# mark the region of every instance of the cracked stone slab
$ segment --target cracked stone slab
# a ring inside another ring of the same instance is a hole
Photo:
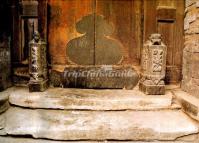
[[[177,100],[182,107],[183,111],[196,120],[198,120],[199,122],[199,99],[192,95],[188,94],[188,93],[181,90],[182,89],[179,89],[172,91],[174,95],[175,95]]]
[[[22,138],[6,137],[0,137],[0,142],[3,143],[191,143],[188,141],[167,141],[169,142],[161,141],[155,141],[149,142],[145,141],[139,142],[141,141],[56,141],[50,140],[38,139],[26,138]],[[193,143],[198,143],[198,141],[192,141],[194,142],[190,142]]]
[[[145,140],[149,141],[154,140],[168,140],[170,141],[182,137],[198,133],[199,131],[198,124],[191,120],[187,115],[180,111],[171,110],[157,111],[73,111],[51,110],[36,109],[36,110],[27,109],[23,109],[18,107],[12,107],[7,111],[6,118],[6,124],[5,131],[10,135],[30,135],[36,138],[43,138],[57,140],[124,140]]]
[[[166,109],[171,108],[172,98],[172,94],[169,90],[165,95],[160,96],[152,95],[145,95],[137,89],[131,90],[105,90],[83,89],[72,89],[54,88],[50,88],[44,92],[38,92],[30,93],[27,88],[19,88],[15,87],[10,91],[10,95],[9,102],[14,105],[31,108],[60,109],[68,109],[91,110],[124,110],[128,109],[133,110],[139,110]]]

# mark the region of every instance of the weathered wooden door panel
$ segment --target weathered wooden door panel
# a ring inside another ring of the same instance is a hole
[[[111,65],[120,64],[139,63],[141,44],[141,6],[142,2],[138,0],[85,0],[72,0],[63,0],[57,1],[49,0],[50,11],[49,32],[49,37],[48,37],[50,53],[52,64],[62,64],[93,65],[104,65],[102,64]]]
[[[52,66],[51,79],[52,83],[59,83],[55,85],[61,85],[65,87],[104,88],[125,88],[132,89],[138,82],[139,76],[132,66],[135,63],[139,63],[141,40],[141,1],[133,0],[63,0],[57,1],[53,0],[49,0],[50,12],[50,19],[48,28],[49,32],[48,40]],[[71,72],[80,75],[80,77],[68,75]],[[132,76],[124,75],[124,71],[132,74]],[[82,71],[89,74],[82,77]],[[107,67],[106,65],[112,65]],[[55,77],[59,77],[56,80]]]
[[[145,0],[144,3],[144,40],[146,40],[151,33],[157,32],[162,34],[163,39],[164,43],[168,46],[167,53],[167,65],[166,82],[169,83],[175,83],[180,81],[181,79],[182,54],[183,48],[183,30],[184,0]]]
[[[167,65],[172,65],[173,63],[173,53],[174,55],[173,50],[174,50],[173,47],[175,46],[174,43],[174,32],[173,34],[174,28],[174,23],[172,22],[168,23],[170,22],[158,22],[158,27],[157,25],[158,31],[157,29],[158,33],[162,34],[162,37],[164,42],[167,46]]]
[[[122,50],[124,57],[123,63],[139,63],[141,42],[141,6],[142,2],[138,0],[97,0],[97,14],[103,15],[109,22],[113,24],[114,30],[112,35],[110,36],[113,38],[120,42],[121,42],[123,48]]]
[[[70,62],[67,56],[66,50],[67,44],[70,40],[74,39],[81,36],[82,34],[81,32],[80,34],[76,28],[76,24],[81,18],[94,12],[94,1],[92,0],[50,0],[48,1],[49,5],[49,19],[48,24],[49,22],[48,29],[48,38],[50,55],[51,59],[51,63],[54,65],[56,64],[61,65],[70,64]]]

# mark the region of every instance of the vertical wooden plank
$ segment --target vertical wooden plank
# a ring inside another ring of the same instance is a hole
[[[19,12],[19,5],[18,7],[19,1],[17,0],[13,0],[12,3],[12,24],[13,22],[12,27],[12,50],[11,48],[12,54],[12,62],[13,64],[17,63],[21,61],[21,56],[20,41],[19,43],[20,39],[19,35],[20,27]]]
[[[139,63],[140,53],[139,54],[140,48],[140,44],[141,28],[141,17],[142,19],[141,12],[141,6],[142,2],[137,0],[97,0],[97,14],[102,15],[103,15],[108,22],[113,24],[114,30],[113,34],[110,37],[120,42],[122,42],[121,43],[123,47],[122,51],[124,56],[123,64],[135,63]]]
[[[174,31],[175,47],[173,50],[174,56],[173,61],[173,65],[170,69],[172,77],[169,82],[177,82],[181,81],[182,77],[182,56],[184,45],[184,9],[185,1],[183,0],[177,0],[176,2],[175,0],[176,12],[176,23]]]
[[[137,51],[136,49],[137,53],[136,51],[137,55],[137,58],[139,61],[140,64],[141,55],[141,51],[143,44],[143,20],[142,22],[143,18],[144,11],[143,6],[143,1],[141,0],[135,0],[134,3],[135,3],[134,6],[135,4],[134,10],[135,8],[135,29],[134,33],[135,32],[136,45]]]
[[[175,26],[173,22],[158,22],[158,33],[162,34],[163,42],[166,44],[167,48],[167,65],[172,65],[173,63],[173,57],[174,41],[174,30]]]
[[[38,29],[40,33],[42,38],[46,41],[47,41],[47,16],[48,18],[47,11],[47,0],[38,0],[39,3],[38,8],[38,22],[39,24]]]
[[[182,66],[182,54],[184,46],[184,11],[185,7],[184,9],[185,3],[184,5],[184,0],[177,0],[176,3],[177,10],[176,13],[176,26],[174,31],[175,35],[174,34],[175,40],[175,47],[176,47],[174,51],[173,51],[175,54],[174,65],[175,65],[181,68]]]
[[[144,0],[144,39],[143,37],[144,41],[144,42],[149,39],[150,34],[158,32],[157,31],[157,27],[156,14],[157,0]]]

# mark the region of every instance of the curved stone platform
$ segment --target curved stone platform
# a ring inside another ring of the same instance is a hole
[[[11,104],[18,106],[37,109],[36,108],[52,109],[75,110],[75,109],[80,110],[153,110],[168,109],[172,108],[172,94],[170,91],[166,92],[166,95],[158,96],[149,95],[145,95],[137,89],[131,90],[104,90],[82,89],[74,89],[54,88],[50,88],[44,92],[38,92],[30,93],[27,88],[15,87],[9,90],[10,94],[9,100]]]
[[[146,141],[161,140],[170,141],[178,139],[185,136],[198,134],[199,130],[198,124],[192,120],[181,111],[116,111],[72,111],[50,110],[46,110],[38,109],[34,110],[28,109],[24,109],[17,107],[11,107],[6,113],[6,121],[5,132],[9,135],[20,135],[18,136],[30,135],[36,138],[44,138],[56,140],[94,140],[92,141],[101,140],[124,140],[141,141],[148,140]]]

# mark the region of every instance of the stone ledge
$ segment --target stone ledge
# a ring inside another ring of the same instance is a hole
[[[199,99],[191,95],[186,92],[185,92],[180,89],[172,91],[180,105],[182,106],[182,110],[190,116],[196,120],[198,120],[199,122]]]
[[[17,107],[11,108],[6,112],[6,125],[5,130],[8,135],[17,135],[21,136],[26,135],[30,135],[36,138],[44,138],[56,140],[117,140],[148,141],[159,140],[172,141],[178,139],[185,136],[194,135],[199,133],[198,124],[192,120],[181,111],[116,111],[69,111],[48,110],[36,109],[38,110],[23,109]],[[191,141],[194,141],[193,137]]]
[[[65,110],[76,110],[74,109],[81,110],[149,110],[172,109],[172,93],[169,91],[166,92],[166,95],[159,96],[155,95],[145,95],[137,89],[131,90],[104,90],[82,89],[74,89],[54,88],[50,88],[44,92],[38,92],[30,93],[27,88],[19,88],[15,87],[9,90],[10,93],[9,102],[13,105],[30,108],[58,109]]]

